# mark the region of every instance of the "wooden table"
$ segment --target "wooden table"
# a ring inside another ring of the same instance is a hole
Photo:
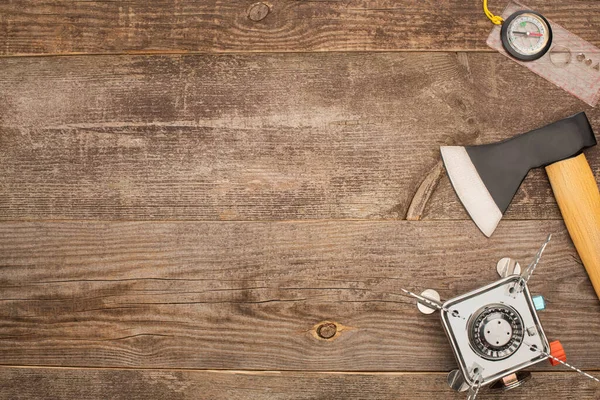
[[[423,316],[399,290],[435,288],[447,299],[496,280],[495,262],[506,255],[528,263],[548,232],[555,235],[529,287],[547,298],[548,308],[540,316],[550,340],[561,340],[572,363],[600,375],[600,305],[565,229],[544,172],[530,172],[494,236],[487,240],[471,222],[451,188],[440,161],[439,145],[486,143],[526,131],[584,109],[598,133],[600,112],[486,47],[485,40],[492,26],[481,11],[480,1],[403,0],[271,1],[21,1],[3,0],[0,5],[0,399],[465,399],[447,388],[446,373],[456,365],[437,316]],[[570,371],[541,363],[528,386],[505,395],[482,393],[479,399],[600,399],[600,386]],[[528,4],[583,38],[600,46],[600,2],[579,0],[529,0]],[[596,177],[600,180],[600,149],[586,151]],[[506,3],[493,1],[490,7],[498,14]]]

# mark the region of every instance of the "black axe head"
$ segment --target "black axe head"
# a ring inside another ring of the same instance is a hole
[[[475,146],[443,146],[440,151],[451,182],[462,203],[480,230],[488,237],[492,234],[530,168],[545,166],[580,154],[584,148],[596,145],[596,139],[586,115],[582,112],[572,116],[501,142]]]

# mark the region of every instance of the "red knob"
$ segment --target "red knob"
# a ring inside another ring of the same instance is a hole
[[[562,345],[559,341],[554,341],[550,343],[550,355],[564,362],[568,361],[567,360],[566,354]],[[556,366],[560,364],[557,360],[550,358],[550,362],[552,366]]]

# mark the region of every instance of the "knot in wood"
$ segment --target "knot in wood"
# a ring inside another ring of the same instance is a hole
[[[329,323],[324,323],[317,327],[317,335],[321,338],[325,339],[329,339],[336,335],[336,331],[337,333],[337,328],[336,324],[327,322]]]
[[[253,21],[257,22],[262,20],[269,14],[270,10],[269,6],[262,2],[258,2],[260,3],[256,3],[251,6],[248,12],[248,18]]]

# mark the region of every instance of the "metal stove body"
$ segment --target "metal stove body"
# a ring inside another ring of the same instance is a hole
[[[509,377],[516,372],[547,359],[546,355],[531,348],[540,349],[546,353],[550,353],[550,346],[537,315],[533,300],[526,285],[518,294],[516,288],[521,278],[517,275],[512,275],[486,286],[445,302],[442,307],[452,312],[441,312],[442,325],[452,347],[464,383],[459,387],[453,386],[459,390],[467,388],[463,384],[470,386],[483,386],[499,381],[504,377]],[[453,380],[461,379],[454,373]]]
[[[522,370],[547,359],[554,365],[566,362],[566,356],[559,341],[549,343],[536,312],[545,309],[545,302],[542,296],[532,297],[526,284],[536,267],[551,236],[549,236],[531,264],[522,273],[519,263],[509,258],[504,258],[497,263],[497,270],[501,279],[488,285],[443,302],[436,291],[429,289],[419,295],[403,290],[417,299],[417,306],[422,313],[429,314],[439,310],[442,324],[459,367],[448,374],[448,384],[456,391],[469,391],[469,398],[474,399],[482,386],[490,385],[491,389],[508,390],[519,386],[530,377],[530,373]]]

